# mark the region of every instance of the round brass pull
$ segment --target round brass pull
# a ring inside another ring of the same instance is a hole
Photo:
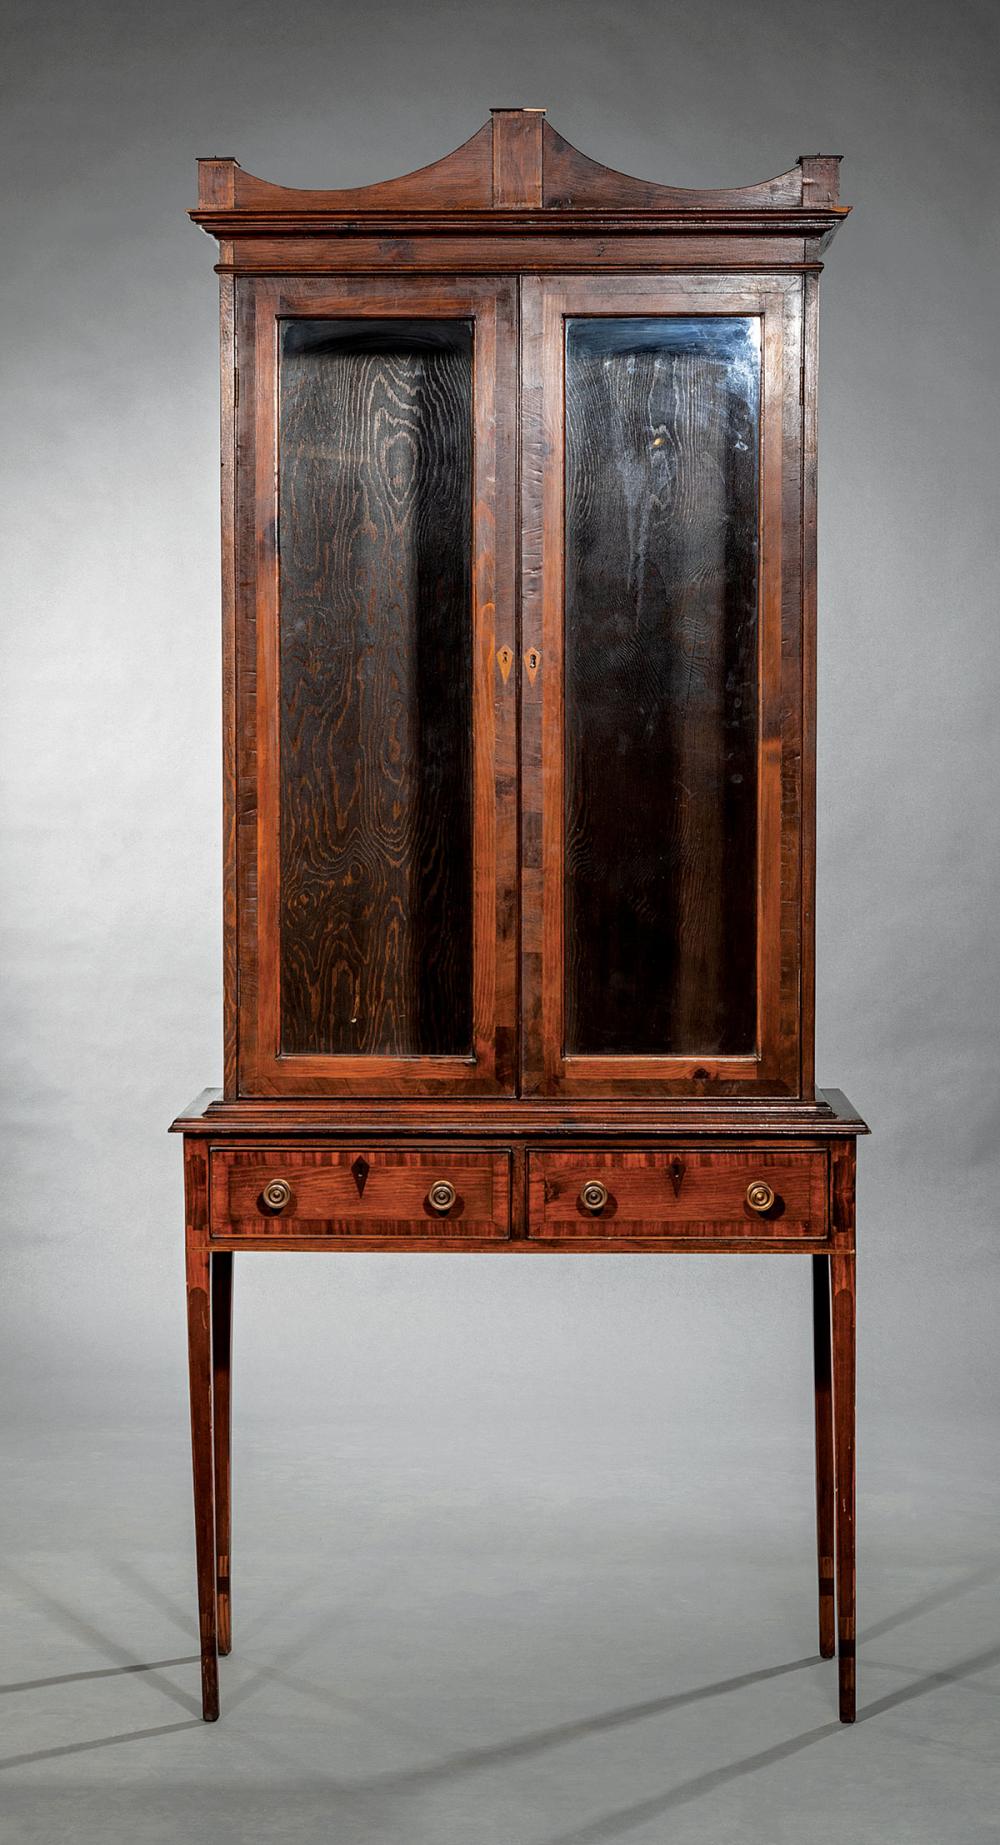
[[[594,1180],[586,1183],[582,1188],[578,1199],[585,1210],[595,1214],[603,1210],[608,1202],[609,1196],[607,1188],[601,1181]]]
[[[746,1195],[746,1202],[749,1208],[761,1216],[771,1209],[775,1202],[775,1194],[773,1190],[766,1182],[757,1180],[750,1183],[747,1188]]]
[[[430,1209],[439,1214],[445,1214],[454,1206],[457,1196],[456,1190],[452,1182],[443,1180],[433,1183],[429,1190],[426,1201]]]
[[[277,1179],[268,1182],[264,1187],[261,1195],[263,1204],[271,1211],[282,1211],[290,1204],[292,1197],[291,1187],[286,1180]]]

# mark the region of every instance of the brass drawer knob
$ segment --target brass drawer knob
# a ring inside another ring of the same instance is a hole
[[[454,1185],[449,1181],[442,1180],[433,1183],[427,1194],[426,1203],[432,1211],[442,1215],[448,1212],[455,1204],[457,1195]]]
[[[264,1187],[261,1196],[264,1206],[269,1210],[277,1212],[283,1211],[291,1202],[292,1198],[291,1187],[287,1181],[280,1179],[270,1180]]]
[[[585,1210],[595,1214],[603,1210],[608,1202],[609,1196],[607,1188],[601,1181],[594,1180],[586,1183],[582,1188],[578,1199]]]
[[[749,1208],[758,1214],[764,1214],[771,1209],[775,1202],[775,1194],[772,1188],[764,1181],[753,1181],[748,1185],[746,1193],[746,1202]]]

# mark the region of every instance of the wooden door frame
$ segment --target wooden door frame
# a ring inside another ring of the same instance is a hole
[[[515,1085],[517,962],[517,674],[504,674],[497,653],[516,649],[516,526],[517,292],[511,278],[450,278],[407,276],[241,279],[236,283],[238,380],[236,489],[237,603],[235,677],[237,968],[240,1032],[238,1051],[239,1094],[246,1096],[512,1095]],[[278,326],[284,318],[414,317],[474,321],[472,568],[473,878],[473,1047],[471,1056],[284,1054],[280,1045],[278,458]]]
[[[522,280],[522,649],[522,1086],[524,1093],[575,1095],[798,1094],[800,1086],[800,969],[804,930],[800,837],[804,706],[802,620],[802,280],[801,276],[679,273],[666,275],[532,276]],[[563,673],[565,321],[571,315],[653,314],[759,315],[762,322],[758,719],[757,986],[757,1051],[745,1056],[567,1056],[564,1049],[564,677]],[[527,665],[532,648],[541,658]]]

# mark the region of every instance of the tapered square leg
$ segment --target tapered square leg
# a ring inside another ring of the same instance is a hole
[[[211,1252],[189,1242],[187,1254],[187,1299],[192,1449],[203,1712],[206,1721],[217,1721],[219,1714],[215,1498],[215,1462],[213,1436],[213,1384],[211,1306]]]
[[[819,1647],[821,1658],[832,1658],[835,1652],[836,1632],[835,1588],[835,1505],[831,1318],[829,1260],[825,1254],[812,1257],[815,1439],[816,1510],[818,1577]]]
[[[231,1366],[232,1342],[233,1252],[215,1252],[211,1259],[214,1469],[218,1648],[220,1654],[229,1655],[232,1644],[231,1611]]]
[[[855,1721],[856,1685],[855,1430],[855,1340],[856,1336],[855,1255],[853,1251],[831,1254],[834,1396],[834,1425],[836,1505],[836,1569],[840,1716],[843,1723]]]

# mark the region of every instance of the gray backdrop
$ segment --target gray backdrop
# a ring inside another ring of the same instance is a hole
[[[22,1640],[58,1676],[80,1659],[119,1670],[185,1651],[192,1592],[186,1475],[180,1146],[164,1130],[199,1087],[221,1079],[216,247],[188,223],[198,154],[235,154],[250,171],[290,185],[355,186],[422,166],[467,138],[495,103],[541,104],[566,138],[611,167],[681,185],[740,185],[786,169],[800,152],[843,152],[842,196],[857,208],[830,250],[822,298],[819,728],[818,1079],[845,1088],[875,1129],[859,1153],[862,1598],[888,1569],[883,1629],[906,1599],[890,1573],[904,1555],[932,1600],[967,1563],[974,1588],[992,1556],[989,1483],[997,1363],[996,850],[997,12],[989,0],[852,0],[835,7],[464,0],[464,4],[43,4],[8,7],[3,144],[6,439],[3,444],[5,989],[3,1408],[17,1467],[8,1554],[36,1560]],[[436,1504],[473,1597],[491,1592],[472,1565],[485,1528],[521,1555],[550,1518],[575,1533],[599,1504],[587,1569],[629,1552],[612,1510],[628,1503],[635,1532],[656,1502],[659,1615],[671,1608],[671,1545],[747,1557],[745,1529],[781,1504],[782,1567],[799,1572],[788,1653],[758,1624],[747,1644],[747,1670],[811,1651],[808,1264],[744,1259],[284,1258],[238,1265],[238,1457],[246,1565],[266,1613],[300,1541],[312,1558],[340,1527],[350,1465],[365,1468],[366,1556],[405,1497],[407,1549],[438,1544],[423,1515]],[[538,1793],[510,1816],[504,1774],[468,1810],[420,1784],[374,1817],[355,1790],[338,1838],[510,1840],[666,1836],[655,1805],[611,1829]],[[146,1730],[68,1701],[53,1709],[51,1750],[26,1745],[22,1836],[46,1838],[61,1791],[27,1759],[40,1753],[100,1777],[100,1729]],[[159,1563],[127,1619],[100,1572],[116,1548]],[[718,1575],[689,1588],[692,1652],[682,1682],[699,1682]],[[254,1768],[265,1692],[272,1725],[293,1693],[273,1682],[245,1710]],[[176,1576],[173,1638],[154,1636],[158,1583]],[[980,1798],[950,1837],[990,1840]],[[719,1637],[720,1670],[741,1656],[735,1611]],[[518,1577],[498,1645],[516,1653]],[[153,1752],[142,1784],[151,1801],[169,1771]],[[167,1806],[140,1836],[175,1837]],[[299,1831],[258,1836],[328,1836],[306,1809]],[[578,1661],[565,1676],[607,1703]],[[604,1670],[622,1626],[594,1641]],[[749,1575],[734,1609],[761,1602]],[[703,1835],[729,1837],[716,1807]],[[273,1619],[278,1646],[295,1608]],[[786,1834],[760,1817],[761,1840]]]

